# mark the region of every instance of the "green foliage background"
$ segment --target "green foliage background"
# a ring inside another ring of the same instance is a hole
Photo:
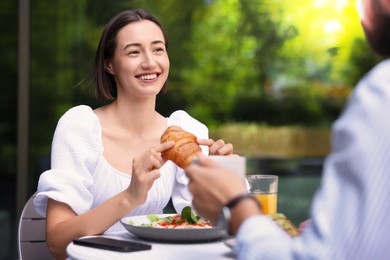
[[[201,121],[209,125],[211,129],[233,123],[279,126],[329,127],[330,123],[338,116],[351,90],[359,78],[379,60],[369,49],[365,41],[355,9],[355,0],[338,1],[284,0],[119,0],[33,0],[31,4],[31,34],[30,145],[32,161],[50,152],[50,143],[58,119],[69,108],[78,104],[87,104],[94,107],[104,104],[95,98],[93,86],[88,85],[88,79],[100,35],[104,26],[112,16],[127,8],[145,8],[160,19],[168,32],[171,69],[168,85],[168,93],[159,96],[157,105],[160,112],[167,116],[176,109],[184,109]],[[6,171],[13,171],[16,151],[17,49],[17,25],[6,21],[17,21],[17,1],[3,0],[0,5],[1,30],[2,34],[0,45],[2,50],[0,78],[2,82],[0,134],[1,147],[0,154],[2,161],[8,162]]]
[[[0,0],[0,88],[0,174],[3,193],[0,202],[1,211],[8,210],[10,221],[17,219],[13,195],[19,187],[16,183],[27,183],[30,195],[35,191],[39,175],[47,167],[52,137],[58,120],[62,114],[72,106],[86,104],[94,108],[105,103],[95,98],[95,90],[88,80],[101,32],[109,19],[122,10],[130,8],[145,8],[160,19],[168,32],[171,67],[167,93],[158,96],[157,110],[166,116],[178,109],[183,109],[210,127],[210,137],[223,139],[234,144],[235,151],[248,157],[248,172],[284,174],[280,179],[278,200],[279,210],[284,213],[296,224],[308,217],[307,213],[312,195],[319,184],[319,175],[322,159],[329,151],[329,129],[331,122],[337,118],[355,84],[380,58],[372,53],[366,43],[355,8],[355,0],[123,0],[30,0],[30,48],[29,151],[29,175],[27,180],[20,180],[17,173],[18,95],[18,47],[20,43],[18,38],[19,0]],[[15,237],[14,233],[4,243],[5,248],[17,248],[12,246]]]

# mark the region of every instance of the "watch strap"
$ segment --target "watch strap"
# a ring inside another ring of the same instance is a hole
[[[237,204],[246,199],[252,199],[257,205],[261,210],[261,206],[258,200],[250,194],[248,193],[246,193],[238,196],[229,201],[226,205],[230,210],[236,206]]]

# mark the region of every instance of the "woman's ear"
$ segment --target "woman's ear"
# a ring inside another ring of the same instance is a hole
[[[112,66],[111,62],[107,61],[106,63],[105,61],[105,65],[104,68],[105,66],[105,70],[108,74],[109,73],[113,75],[115,74],[113,69]]]

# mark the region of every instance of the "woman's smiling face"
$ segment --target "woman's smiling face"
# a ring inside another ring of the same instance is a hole
[[[112,60],[107,63],[107,71],[113,75],[117,84],[118,96],[128,93],[134,95],[143,97],[153,95],[157,95],[160,91],[167,79],[170,65],[165,43],[164,36],[160,28],[154,23],[148,20],[142,20],[142,21],[130,23],[119,31],[116,40],[116,48],[114,56]]]

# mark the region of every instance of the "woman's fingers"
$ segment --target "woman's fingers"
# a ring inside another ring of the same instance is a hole
[[[175,141],[169,141],[157,145],[134,157],[132,165],[132,176],[130,184],[128,190],[137,201],[142,204],[146,200],[148,192],[152,186],[155,180],[160,177],[160,173],[159,169],[164,165],[165,161],[162,156],[162,152],[173,147]]]
[[[216,154],[223,155],[229,155],[233,154],[233,145],[230,143],[226,143],[228,144],[225,144],[218,149],[217,148]]]
[[[212,139],[197,139],[197,143],[200,145],[204,145],[209,147],[209,151],[210,155],[229,155],[233,154],[233,145],[230,143],[225,143],[225,141],[221,139],[219,139],[216,141],[215,141]]]
[[[162,152],[173,147],[175,143],[174,141],[168,141],[157,145],[154,147],[152,148],[159,152]]]
[[[199,145],[204,145],[209,147],[213,145],[215,142],[213,139],[199,139],[198,137],[197,142]]]
[[[133,158],[133,172],[146,171],[144,170],[150,171],[154,169],[159,169],[165,162],[165,161],[162,156],[162,152],[173,147],[174,143],[174,141],[169,141],[157,145],[151,148],[142,154]]]

